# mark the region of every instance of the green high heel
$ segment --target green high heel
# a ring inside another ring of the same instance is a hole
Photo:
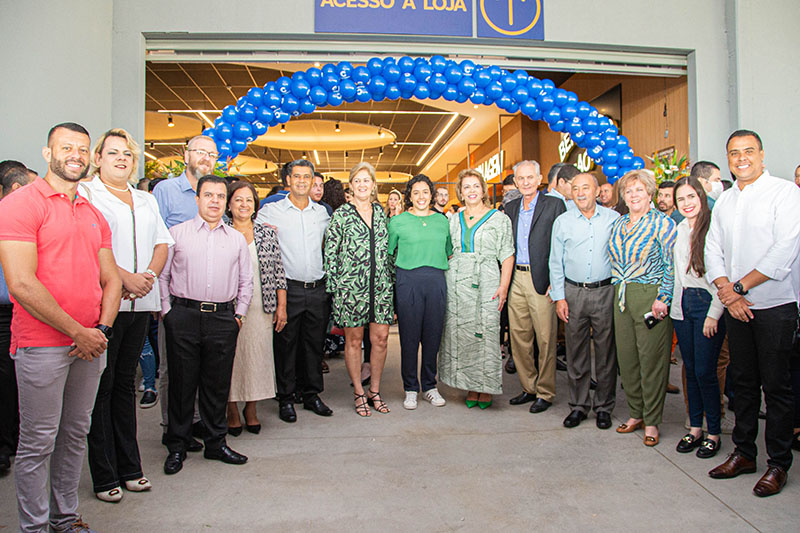
[[[492,400],[487,401],[489,402],[477,402],[479,408],[483,410],[491,406],[492,404]]]
[[[465,403],[468,408],[472,408],[479,404],[480,403],[476,400],[465,399]]]

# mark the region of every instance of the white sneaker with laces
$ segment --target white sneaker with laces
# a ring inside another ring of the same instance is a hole
[[[446,401],[435,387],[423,393],[424,398],[431,403],[432,406],[439,407],[446,405]]]
[[[403,403],[403,407],[408,410],[413,410],[417,408],[417,399],[418,393],[414,391],[405,391],[405,399]]]

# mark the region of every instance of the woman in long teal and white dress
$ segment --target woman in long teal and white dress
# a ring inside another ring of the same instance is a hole
[[[469,408],[477,405],[483,410],[492,404],[492,395],[502,394],[502,362],[500,346],[500,314],[507,297],[514,261],[514,250],[511,221],[505,214],[489,207],[487,186],[480,172],[467,168],[459,173],[456,193],[466,208],[450,219],[450,231],[454,249],[446,274],[447,290],[447,302],[445,326],[439,358],[439,373],[441,381],[451,387],[467,391],[466,404]]]

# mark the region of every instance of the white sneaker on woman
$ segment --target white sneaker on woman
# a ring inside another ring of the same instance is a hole
[[[435,387],[423,393],[424,398],[431,403],[432,406],[439,407],[446,405],[446,401]]]
[[[414,391],[405,391],[405,399],[403,403],[403,407],[408,410],[413,410],[417,408],[417,399],[418,393]]]

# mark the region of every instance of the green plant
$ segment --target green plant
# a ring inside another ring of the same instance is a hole
[[[669,156],[660,157],[657,155],[648,158],[653,164],[652,169],[655,175],[658,185],[664,181],[676,181],[681,178],[689,175],[690,171],[688,158],[684,155],[679,158],[677,152],[673,152],[671,157]]]

